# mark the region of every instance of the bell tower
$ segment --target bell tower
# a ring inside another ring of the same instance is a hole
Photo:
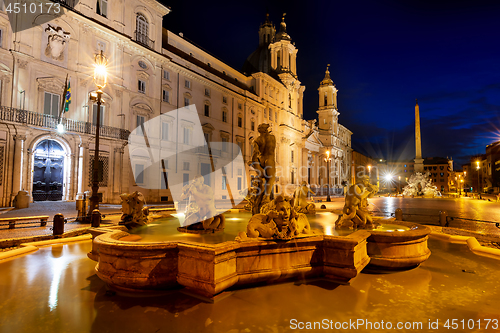
[[[286,13],[284,13],[280,24],[280,28],[279,32],[275,36],[274,41],[269,47],[271,54],[271,67],[278,73],[286,73],[296,77],[296,55],[298,51],[292,43],[291,38],[287,33],[286,28],[285,17]]]
[[[338,91],[334,83],[330,77],[329,67],[330,65],[328,63],[324,79],[322,80],[318,89],[319,93],[319,108],[317,112],[319,116],[319,122],[318,126],[320,130],[327,131],[331,132],[333,134],[337,134],[338,128],[338,117],[339,113],[337,107],[337,93]]]
[[[269,45],[274,39],[276,31],[275,28],[272,23],[269,19],[269,15],[267,12],[265,22],[260,26],[259,31],[259,46],[262,45]]]

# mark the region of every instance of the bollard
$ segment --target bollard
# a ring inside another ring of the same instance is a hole
[[[100,227],[101,219],[101,214],[98,209],[94,209],[92,213],[91,220],[91,227],[98,228],[96,227]]]
[[[440,211],[439,216],[439,221],[441,226],[444,227],[448,227],[447,216],[447,215],[446,211]]]
[[[64,232],[64,218],[63,214],[59,213],[55,215],[53,219],[53,235],[56,236],[62,235]]]
[[[403,212],[401,208],[397,208],[399,209],[396,209],[395,213],[395,217],[397,221],[403,221]]]

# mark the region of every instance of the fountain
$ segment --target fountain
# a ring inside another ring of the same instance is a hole
[[[257,174],[246,196],[252,216],[238,223],[232,221],[249,214],[232,209],[230,214],[215,209],[212,189],[203,183],[203,176],[198,176],[190,183],[183,185],[180,200],[189,198],[186,214],[181,214],[137,228],[144,231],[154,230],[155,225],[181,223],[181,228],[169,232],[163,239],[150,241],[142,240],[140,235],[133,235],[123,226],[92,229],[93,245],[88,257],[98,262],[96,268],[97,276],[114,288],[135,290],[176,288],[182,286],[198,294],[211,298],[229,288],[241,287],[258,283],[272,283],[292,279],[312,277],[323,277],[346,284],[358,275],[369,263],[372,256],[374,265],[385,267],[410,267],[428,258],[427,239],[428,229],[414,224],[406,225],[402,222],[394,222],[397,226],[389,231],[361,229],[378,224],[367,211],[367,198],[377,190],[366,180],[352,187],[347,196],[343,215],[338,218],[338,230],[333,231],[336,215],[322,212],[311,216],[312,224],[304,213],[315,213],[315,206],[306,200],[309,188],[304,183],[296,189],[294,199],[272,193],[275,177],[275,136],[269,132],[267,124],[261,124],[258,128],[260,136],[254,140],[254,150],[249,163]],[[174,197],[180,184],[171,185],[171,192]],[[319,225],[323,225],[323,233],[313,229]],[[217,144],[211,143],[212,148]]]
[[[430,177],[430,173],[428,172],[424,174],[418,172],[412,175],[411,175],[407,185],[403,189],[403,196],[409,196],[413,197],[418,196],[423,196],[429,198],[437,197],[441,195],[436,186],[432,184],[432,180]]]
[[[429,228],[416,223],[411,223],[399,221],[391,221],[389,225],[384,223],[387,219],[375,219],[368,210],[368,198],[373,196],[378,191],[378,187],[370,184],[368,175],[360,176],[360,182],[351,186],[347,193],[343,210],[343,214],[341,214],[336,222],[336,227],[342,229],[368,229],[371,235],[368,239],[367,252],[371,259],[370,264],[371,267],[390,269],[412,268],[427,260],[431,253],[427,246],[428,235],[431,231]]]

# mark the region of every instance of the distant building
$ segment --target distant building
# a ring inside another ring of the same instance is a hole
[[[431,157],[424,159],[424,172],[430,172],[430,178],[439,191],[444,192],[450,192],[450,182],[453,176],[453,160],[448,158]]]
[[[472,156],[470,159],[470,164],[463,165],[464,171],[468,171],[465,177],[468,188],[469,186],[472,192],[478,192],[478,188],[481,193],[492,193],[490,192],[498,193],[500,185],[500,141],[498,141],[486,146],[486,153],[484,154]]]

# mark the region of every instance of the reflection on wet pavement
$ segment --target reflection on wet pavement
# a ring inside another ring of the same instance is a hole
[[[430,240],[431,257],[419,267],[412,270],[387,274],[375,274],[363,273],[351,281],[351,285],[339,285],[322,279],[286,283],[227,292],[213,304],[203,302],[178,290],[153,293],[116,293],[107,289],[105,285],[94,273],[95,263],[85,256],[91,248],[91,241],[43,248],[36,252],[0,263],[0,307],[2,332],[234,332],[291,332],[290,320],[295,319],[300,322],[329,320],[340,321],[363,319],[373,321],[422,322],[425,333],[428,321],[440,320],[440,331],[449,332],[443,325],[446,319],[500,319],[500,262],[472,254],[466,246]],[[371,331],[361,327],[358,331]]]

